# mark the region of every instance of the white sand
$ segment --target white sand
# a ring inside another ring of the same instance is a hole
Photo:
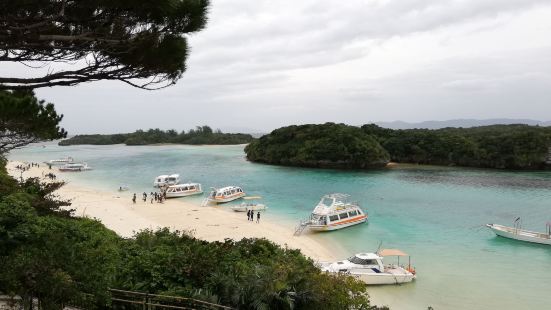
[[[74,181],[62,187],[57,193],[61,198],[72,200],[71,208],[76,210],[75,215],[98,219],[106,226],[124,237],[132,236],[135,231],[168,227],[172,230],[180,230],[191,231],[195,237],[209,241],[223,240],[227,238],[239,240],[245,237],[265,238],[283,246],[299,249],[306,255],[315,260],[334,260],[342,258],[343,251],[335,245],[323,243],[323,236],[305,231],[301,236],[294,236],[294,227],[276,221],[268,212],[261,213],[260,223],[247,221],[246,213],[225,210],[220,207],[203,207],[189,202],[184,199],[168,199],[163,204],[155,203],[151,204],[149,200],[145,203],[141,200],[141,193],[137,193],[137,201],[134,205],[131,200],[132,192],[110,192],[100,191],[85,187]],[[42,164],[40,168],[34,167],[23,173],[23,178],[36,177],[46,180],[42,175],[51,172],[57,175],[59,181],[63,179],[63,174],[72,172],[60,172],[55,168],[49,171],[46,165]],[[7,166],[9,174],[19,179],[21,172],[14,167],[22,162],[10,161]]]

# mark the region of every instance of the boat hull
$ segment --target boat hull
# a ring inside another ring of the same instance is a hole
[[[268,208],[264,205],[255,205],[251,206],[237,206],[231,207],[232,210],[238,212],[245,212],[249,210],[256,211],[263,211],[267,209]]]
[[[320,225],[312,224],[308,226],[311,230],[316,231],[330,231],[337,230],[355,225],[360,224],[367,222],[368,217],[364,215],[364,216],[359,217],[356,219],[351,220],[340,223],[339,222],[328,224],[330,225]]]
[[[208,201],[212,203],[224,203],[236,200],[241,198],[245,196],[245,193],[238,193],[240,194],[235,194],[235,195],[222,198],[209,198]]]
[[[487,228],[488,227],[498,236],[516,240],[533,243],[551,245],[551,236],[549,235],[523,230],[495,224],[487,224]]]
[[[89,168],[59,168],[59,171],[64,172],[78,172],[92,170]]]
[[[352,274],[351,275],[356,278],[362,281],[368,285],[393,285],[407,283],[411,282],[415,279],[415,275],[411,274],[392,274],[388,273],[372,274]]]

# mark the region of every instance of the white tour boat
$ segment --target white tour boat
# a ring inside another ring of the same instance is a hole
[[[186,183],[184,184],[171,185],[166,188],[166,197],[169,198],[184,197],[193,195],[202,194],[203,193],[202,189],[201,184],[197,183]]]
[[[253,201],[248,201],[240,204],[241,205],[231,207],[232,210],[238,212],[246,212],[250,210],[255,211],[263,211],[267,209],[268,207],[264,204]],[[244,197],[245,200],[256,200],[261,199],[261,197],[255,196],[251,197]]]
[[[75,160],[71,157],[63,157],[65,158],[53,159],[48,161],[47,163],[53,165],[64,165],[68,163],[73,163],[74,161]]]
[[[60,167],[59,166],[59,171],[71,172],[75,172],[82,171],[91,170],[91,168],[85,163],[68,163],[64,165]]]
[[[229,202],[243,197],[246,195],[242,188],[235,186],[228,186],[219,189],[213,188],[208,197],[207,198],[206,202],[221,203]]]
[[[407,267],[400,266],[399,261],[399,257],[409,255],[397,249],[383,249],[376,253],[359,253],[345,260],[339,261],[332,263],[319,263],[321,270],[330,273],[345,273],[359,279],[369,285],[401,284],[411,282],[416,278],[416,272],[409,262]],[[394,256],[398,257],[398,263],[383,265],[383,258],[388,256]]]
[[[510,227],[497,224],[487,224],[486,226],[492,230],[496,235],[507,238],[528,242],[551,245],[551,222],[546,223],[546,233],[536,232],[521,229],[520,217],[514,221],[514,227]]]
[[[179,184],[180,181],[179,174],[173,174],[169,175],[161,175],[155,178],[153,185],[155,187],[160,187],[174,185]]]
[[[315,231],[328,231],[335,230],[367,222],[368,217],[367,213],[364,213],[357,203],[349,202],[350,195],[335,193],[333,194],[323,196],[319,203],[314,209],[309,219],[300,223],[295,232],[296,235],[300,234],[306,227]]]

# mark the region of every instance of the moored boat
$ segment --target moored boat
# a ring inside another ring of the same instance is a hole
[[[246,195],[242,188],[235,186],[229,186],[218,189],[214,187],[207,198],[207,202],[214,203],[223,203],[232,201],[243,197]]]
[[[179,174],[172,174],[170,175],[161,175],[155,178],[153,185],[155,187],[161,187],[179,184],[180,181]]]
[[[67,156],[67,157],[56,159],[49,160],[47,163],[51,165],[64,165],[68,163],[73,163],[74,161],[75,160],[71,157]]]
[[[171,185],[166,188],[166,197],[169,198],[184,197],[193,195],[202,194],[203,193],[202,189],[201,184],[197,183],[183,183],[185,184],[181,184]]]
[[[250,201],[252,200],[256,200],[261,199],[261,197],[255,196],[251,197],[244,197],[244,199],[249,201],[241,203],[240,205],[231,207],[232,210],[238,212],[246,212],[250,210],[253,211],[263,211],[269,208],[265,204],[259,203],[256,201]]]
[[[92,169],[86,164],[88,163],[68,163],[64,165],[60,167],[59,166],[59,171],[70,172],[76,172],[90,170]]]
[[[399,257],[407,256],[409,259],[409,255],[397,249],[384,249],[374,253],[360,253],[344,260],[331,263],[319,263],[320,270],[331,273],[343,273],[348,274],[364,282],[369,285],[378,285],[399,284],[411,282],[416,278],[416,273],[414,267],[412,269],[410,259],[407,267],[400,266]],[[388,256],[394,256],[398,257],[398,263],[383,265],[383,259]]]
[[[299,226],[296,229],[295,234],[300,234],[304,228],[308,228],[315,231],[328,231],[340,229],[367,222],[368,216],[360,207],[358,203],[352,202],[349,201],[349,195],[345,194],[333,193],[335,194],[324,195],[312,212],[309,219],[301,222]]]
[[[546,223],[546,233],[537,232],[521,229],[520,218],[517,218],[514,223],[514,227],[510,227],[502,225],[496,224],[487,224],[486,226],[489,228],[498,236],[516,240],[534,243],[551,245],[551,222]]]

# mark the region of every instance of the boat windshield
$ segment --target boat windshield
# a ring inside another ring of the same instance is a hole
[[[377,261],[374,259],[362,259],[356,256],[354,256],[347,259],[352,263],[360,265],[378,265]]]
[[[321,200],[321,204],[325,205],[326,206],[331,206],[333,204],[334,200],[331,198],[327,197],[323,197],[322,202]]]

